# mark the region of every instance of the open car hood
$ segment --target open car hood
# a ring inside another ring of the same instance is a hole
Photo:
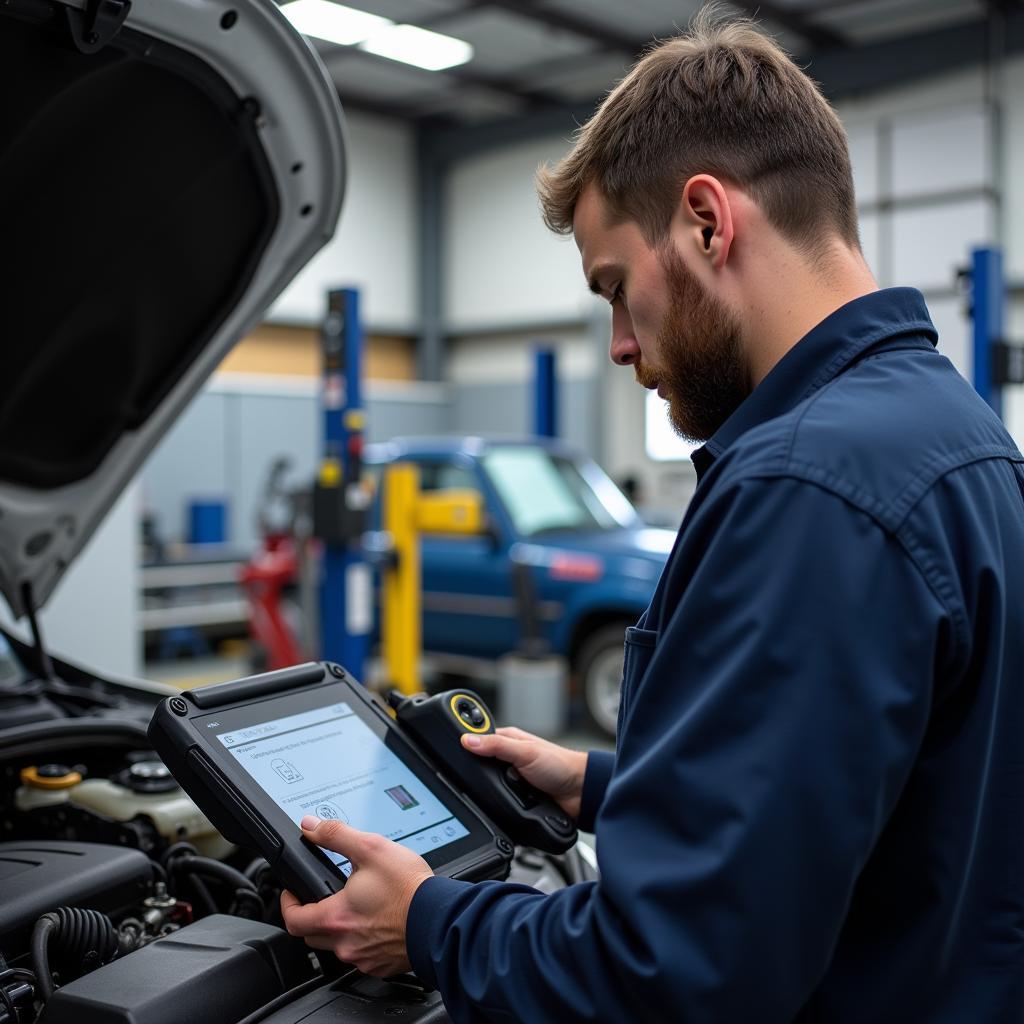
[[[26,597],[41,606],[146,457],[234,343],[258,323],[264,310],[336,229],[346,177],[343,128],[337,95],[316,55],[270,0],[6,0],[0,9],[0,207],[4,339],[0,351],[0,588],[16,616],[24,613]]]

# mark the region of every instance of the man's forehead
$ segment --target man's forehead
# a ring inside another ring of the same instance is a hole
[[[597,186],[592,184],[585,188],[577,201],[574,213],[573,228],[574,237],[581,256],[584,274],[588,279],[592,281],[594,268],[609,261],[610,251],[614,246],[614,235],[616,224],[612,217],[607,203]]]
[[[609,206],[596,183],[589,183],[581,192],[574,208],[573,229],[578,245],[581,245],[581,237],[599,231],[605,231],[614,226]]]

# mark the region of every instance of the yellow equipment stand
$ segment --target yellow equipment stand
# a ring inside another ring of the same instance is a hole
[[[383,481],[384,497],[383,528],[391,535],[395,560],[383,573],[381,637],[383,656],[390,682],[406,695],[420,692],[418,668],[422,645],[422,576],[420,550],[421,536],[426,533],[461,534],[477,534],[483,531],[484,517],[481,495],[474,490],[448,489],[424,494],[420,492],[418,467],[407,463],[396,463],[385,470]]]

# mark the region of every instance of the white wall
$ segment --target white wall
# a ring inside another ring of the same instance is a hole
[[[306,324],[320,323],[324,313],[327,288],[352,285],[361,289],[363,322],[373,329],[415,334],[419,322],[417,266],[418,231],[415,151],[413,129],[403,122],[347,113],[348,183],[337,233],[272,306],[267,318],[273,321]]]
[[[139,538],[138,515],[139,487],[134,483],[125,491],[48,600],[39,617],[44,643],[52,654],[77,665],[117,676],[139,677],[141,670],[141,639],[138,629],[138,552]],[[0,611],[0,622],[23,639],[30,640],[26,619],[14,624],[5,604]]]
[[[445,187],[444,319],[450,329],[492,329],[507,325],[584,318],[594,301],[583,280],[578,252],[572,239],[553,235],[541,221],[533,177],[540,164],[556,160],[569,149],[566,139],[551,137],[502,148],[467,159],[450,171]]]
[[[925,288],[942,349],[965,375],[970,375],[969,328],[963,301],[954,288],[955,269],[967,263],[972,245],[996,243],[1002,230],[1011,277],[1024,278],[1024,190],[1014,187],[1024,176],[1024,93],[1024,59],[1009,61],[998,93],[1005,132],[1002,149],[996,146],[998,123],[981,68],[843,102],[838,109],[849,131],[865,253],[882,286],[905,284]],[[540,220],[533,179],[537,165],[558,159],[570,148],[566,139],[554,136],[507,147],[463,161],[449,175],[446,192],[445,317],[448,328],[479,332],[453,345],[450,368],[453,380],[521,379],[529,362],[527,339],[488,339],[483,332],[505,325],[577,321],[581,343],[592,347],[602,398],[601,458],[613,475],[636,474],[650,504],[667,511],[685,503],[695,481],[688,462],[655,463],[644,455],[644,395],[627,371],[607,366],[606,333],[585,326],[603,316],[587,292],[574,242],[551,235]],[[1024,399],[1008,401],[1007,421],[1018,438],[1024,437]],[[1005,187],[1002,213],[990,194]]]

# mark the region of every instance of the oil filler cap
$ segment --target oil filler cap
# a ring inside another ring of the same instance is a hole
[[[37,789],[56,790],[69,788],[76,785],[82,781],[82,775],[77,771],[65,765],[59,764],[47,764],[39,766],[29,766],[22,769],[19,776],[24,785]]]

